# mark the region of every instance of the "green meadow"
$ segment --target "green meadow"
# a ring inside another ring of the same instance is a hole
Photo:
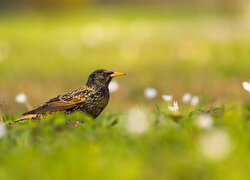
[[[39,12],[27,11],[0,12],[0,122],[0,179],[144,179],[249,179],[250,161],[250,95],[243,88],[241,83],[250,81],[250,15],[247,10],[233,14],[206,10],[184,11],[183,9],[175,10],[153,7],[118,7],[101,7],[70,11],[43,11]],[[95,121],[81,113],[67,115],[61,114],[45,117],[40,120],[31,120],[13,124],[13,120],[29,109],[23,104],[16,102],[15,97],[20,93],[27,95],[28,103],[35,107],[51,98],[84,85],[89,74],[94,70],[101,68],[127,73],[127,76],[114,78],[120,88],[111,94],[109,105]],[[198,97],[198,103],[183,102],[182,96],[187,93]],[[151,99],[147,98],[143,92],[148,88],[154,88],[157,92],[157,96]],[[178,110],[171,112],[169,106],[173,107],[173,101],[178,101]],[[171,95],[173,100],[166,102],[161,95]]]

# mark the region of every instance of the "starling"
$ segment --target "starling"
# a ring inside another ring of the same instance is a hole
[[[39,119],[43,115],[52,114],[57,112],[70,113],[76,111],[81,111],[89,115],[95,119],[104,109],[107,105],[109,100],[109,91],[108,86],[111,81],[113,77],[125,75],[125,73],[119,73],[104,69],[98,69],[91,73],[87,81],[86,85],[79,88],[70,92],[63,94],[51,99],[45,103],[38,107],[30,111],[23,114],[23,116],[15,120],[15,122],[21,121],[27,119]]]

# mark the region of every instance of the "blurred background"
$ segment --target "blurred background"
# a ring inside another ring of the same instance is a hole
[[[155,103],[164,104],[160,94],[172,94],[176,100],[180,100],[184,93],[188,92],[199,96],[204,106],[215,105],[233,104],[249,98],[248,93],[243,90],[241,81],[249,81],[250,74],[250,2],[245,0],[156,0],[49,0],[0,0],[0,103],[4,113],[23,113],[27,108],[15,102],[15,96],[21,92],[25,93],[33,106],[37,106],[52,97],[77,88],[85,83],[89,74],[95,69],[104,68],[127,73],[127,77],[121,77],[116,79],[119,85],[118,91],[112,93],[110,103],[106,111],[121,112],[136,104],[153,107]],[[149,87],[155,88],[158,92],[158,96],[154,100],[149,100],[144,97],[144,89]]]

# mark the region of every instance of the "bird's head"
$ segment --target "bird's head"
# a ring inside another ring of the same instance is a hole
[[[86,84],[86,86],[91,87],[104,87],[108,86],[111,81],[113,77],[126,75],[125,73],[121,73],[115,72],[109,70],[103,69],[98,69],[91,73]]]

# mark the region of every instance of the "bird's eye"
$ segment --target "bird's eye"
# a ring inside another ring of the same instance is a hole
[[[113,72],[108,72],[105,74],[109,75],[113,74]]]

